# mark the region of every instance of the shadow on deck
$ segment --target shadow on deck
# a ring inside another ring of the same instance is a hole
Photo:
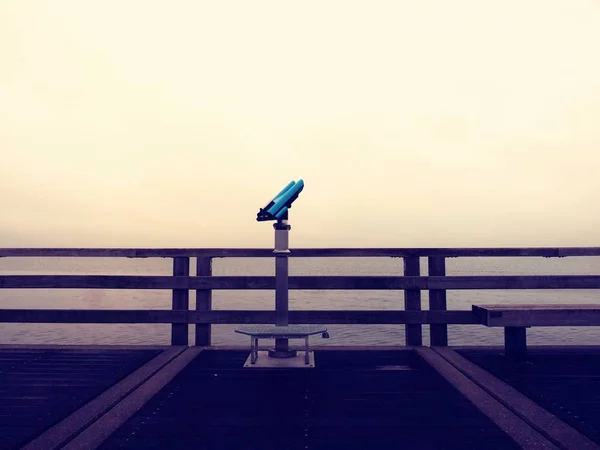
[[[518,366],[507,361],[497,350],[487,349],[453,351],[447,348],[400,348],[392,350],[350,350],[324,349],[315,351],[316,369],[243,369],[249,351],[172,347],[164,350],[46,349],[0,348],[0,428],[3,449],[19,448],[28,442],[27,449],[151,449],[340,449],[418,448],[423,449],[595,448],[600,422],[592,416],[600,396],[600,384],[594,374],[594,358],[599,361],[600,350],[544,351],[534,354],[533,366]],[[560,405],[581,420],[577,423],[560,410]]]

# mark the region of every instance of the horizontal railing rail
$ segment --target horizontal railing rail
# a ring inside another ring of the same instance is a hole
[[[50,309],[44,310],[22,309],[0,309],[0,322],[27,323],[161,323],[192,324],[196,323],[213,324],[228,324],[275,323],[275,310],[221,310],[199,311],[149,310],[72,310]],[[481,322],[472,311],[420,311],[388,310],[291,310],[289,314],[289,322],[293,324],[408,324],[473,324]]]
[[[404,271],[396,276],[293,276],[289,278],[289,288],[293,290],[404,290],[404,310],[331,310],[289,311],[289,323],[324,324],[405,324],[406,345],[422,345],[422,325],[430,325],[431,345],[448,345],[447,326],[453,324],[478,324],[481,320],[471,311],[447,311],[446,296],[448,290],[600,289],[600,275],[572,275],[446,276],[446,258],[461,257],[541,257],[600,256],[600,247],[565,247],[561,248],[316,248],[292,249],[292,257],[381,257],[404,258]],[[195,345],[211,345],[211,324],[275,323],[275,311],[237,310],[212,310],[212,290],[275,290],[275,276],[212,276],[213,258],[240,257],[274,257],[271,249],[113,249],[2,248],[0,257],[77,257],[173,258],[173,271],[171,276],[86,275],[0,275],[0,289],[39,289],[160,289],[172,291],[172,310],[67,310],[45,309],[0,309],[0,323],[171,323],[171,342],[175,345],[188,345],[188,324],[195,324]],[[429,310],[421,310],[421,294],[423,290],[429,290]],[[428,276],[421,276],[420,260],[427,256]],[[190,309],[189,290],[195,290],[196,309]],[[195,277],[190,274],[190,258],[197,258]]]
[[[290,257],[408,257],[412,256],[427,257],[557,257],[580,256],[600,256],[600,247],[550,247],[528,248],[511,248],[506,248],[299,248],[291,249]],[[111,257],[144,258],[203,257],[219,258],[232,257],[273,257],[273,249],[253,248],[230,248],[180,249],[158,248],[154,249],[98,248],[0,248],[0,257]]]
[[[600,289],[600,275],[561,275],[557,276],[432,276],[428,277],[400,276],[289,276],[289,290],[427,290],[434,289],[457,290],[485,290],[498,289],[502,290],[521,289]],[[275,290],[275,276],[210,276],[194,277],[172,276],[122,276],[80,275],[0,275],[0,288],[57,289],[178,289],[247,290]]]

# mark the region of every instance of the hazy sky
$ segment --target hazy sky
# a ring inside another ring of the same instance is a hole
[[[291,211],[292,246],[475,246],[600,245],[600,4],[597,0],[411,1],[346,1],[38,1],[4,0],[0,2],[0,246],[173,246],[202,247],[271,246],[273,233],[270,224],[255,222],[256,211],[289,181],[304,178],[307,187]]]

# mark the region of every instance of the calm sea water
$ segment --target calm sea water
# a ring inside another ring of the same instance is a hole
[[[163,324],[148,325],[78,324],[47,325],[43,324],[0,324],[0,343],[45,344],[169,344],[171,326]],[[0,308],[105,309],[170,309],[171,292],[164,290],[0,290]],[[0,274],[170,275],[171,259],[54,258],[0,258]],[[600,257],[572,257],[557,259],[535,258],[459,258],[447,260],[447,275],[600,275]],[[470,309],[472,304],[510,303],[600,303],[600,290],[488,290],[484,291],[448,291],[448,309]],[[403,291],[290,291],[290,309],[369,309],[392,310],[403,308]],[[395,275],[403,273],[402,259],[380,258],[291,258],[289,275]],[[400,325],[330,325],[330,340],[313,339],[316,345],[404,345],[404,327]],[[531,344],[569,344],[600,345],[600,329],[583,327],[530,328],[528,335]],[[274,309],[274,291],[214,291],[212,306],[216,309]],[[270,259],[243,259],[214,259],[212,272],[216,275],[274,275],[274,261]],[[450,345],[499,344],[503,343],[503,331],[476,325],[448,327]],[[214,325],[213,330],[214,345],[246,345],[246,339],[234,333],[235,325]],[[426,290],[422,296],[422,307],[427,310],[428,298]],[[424,326],[424,342],[429,343],[429,328]],[[422,270],[426,270],[426,260],[422,259]],[[192,327],[189,342],[193,342]],[[191,291],[191,305],[195,294]]]

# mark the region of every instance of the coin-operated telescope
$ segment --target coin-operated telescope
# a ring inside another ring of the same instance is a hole
[[[304,187],[304,183],[301,178],[298,182],[292,181],[271,200],[265,207],[260,209],[257,215],[257,221],[277,221],[273,226],[275,230],[275,239],[274,252],[276,260],[275,265],[276,290],[275,294],[276,326],[288,326],[289,305],[288,288],[288,268],[289,242],[289,232],[291,227],[288,223],[288,211]],[[296,352],[289,349],[288,339],[275,339],[275,349],[268,352],[270,357],[287,358],[296,356]]]
[[[257,221],[287,220],[287,214],[293,203],[298,197],[298,196],[304,187],[303,179],[296,182],[292,181],[269,202],[265,207],[260,209],[257,215]]]

